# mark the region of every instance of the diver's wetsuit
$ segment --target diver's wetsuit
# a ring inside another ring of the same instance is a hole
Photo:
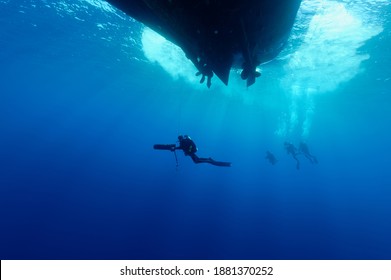
[[[317,164],[318,162],[316,157],[310,154],[308,147],[305,143],[301,142],[299,146],[299,150],[303,155],[309,159],[312,164]]]
[[[222,162],[216,161],[209,157],[210,158],[201,158],[196,155],[197,150],[196,146],[194,142],[189,136],[185,135],[186,136],[178,136],[179,144],[179,146],[174,148],[183,150],[185,155],[191,157],[194,163],[207,163],[218,166],[223,166],[230,167],[232,163],[228,162]]]
[[[277,162],[278,161],[273,154],[269,151],[266,152],[266,156],[265,158],[273,165],[275,165]]]

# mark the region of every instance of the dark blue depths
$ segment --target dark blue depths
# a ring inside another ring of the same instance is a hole
[[[289,106],[285,93],[277,89],[258,94],[257,98],[274,104],[263,106],[244,102],[240,96],[227,96],[220,87],[204,90],[181,79],[174,79],[156,64],[147,62],[140,48],[124,44],[123,35],[132,28],[140,33],[140,25],[122,18],[110,34],[96,28],[96,23],[116,19],[94,9],[90,14],[96,21],[79,21],[55,12],[42,1],[32,8],[25,3],[1,1],[0,54],[0,259],[391,259],[391,188],[390,81],[388,45],[389,26],[385,26],[381,45],[378,37],[371,38],[361,49],[372,56],[362,64],[365,71],[333,91],[315,96],[316,110],[313,116],[311,131],[306,140],[311,150],[319,159],[319,165],[312,165],[303,157],[300,171],[295,170],[295,163],[283,149],[283,142],[289,140],[297,144],[302,138],[294,133],[286,137],[280,137],[275,134],[280,112]],[[175,167],[175,158],[171,152],[152,150],[153,143],[175,143],[178,133],[190,134],[199,146],[198,155],[233,162],[230,169],[194,163],[178,151],[179,168]],[[274,167],[265,160],[266,150],[273,151],[279,160]],[[278,79],[279,73],[277,68],[270,78]]]

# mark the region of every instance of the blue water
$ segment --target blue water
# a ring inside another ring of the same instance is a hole
[[[287,47],[276,60],[260,67],[262,75],[249,90],[234,70],[231,74],[230,85],[225,87],[214,77],[211,90],[199,84],[193,67],[174,46],[103,1],[0,0],[0,259],[391,259],[391,253],[391,76],[389,47],[391,43],[391,6],[388,0],[303,1]],[[233,162],[231,169],[204,164],[195,165],[190,158],[178,153],[178,169],[172,152],[152,150],[153,144],[175,143],[178,134],[189,134],[197,144],[199,156]],[[297,144],[304,140],[319,162],[316,166],[300,155],[301,169],[296,171],[294,160],[283,149],[284,140]],[[264,158],[268,149],[280,160],[274,167]]]

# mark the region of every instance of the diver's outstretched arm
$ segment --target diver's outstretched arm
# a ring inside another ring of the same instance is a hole
[[[155,144],[153,147],[154,149],[159,150],[170,150],[172,151],[176,149],[176,145],[174,144]]]
[[[293,157],[296,161],[297,162],[296,167],[297,170],[301,169],[300,168],[300,162],[296,156],[297,155],[293,155]]]
[[[182,150],[182,147],[178,146],[175,145],[177,144],[155,144],[153,147],[154,149],[159,150],[168,150],[174,152],[172,151],[178,150]]]

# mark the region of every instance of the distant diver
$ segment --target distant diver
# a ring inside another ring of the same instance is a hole
[[[299,170],[300,168],[300,163],[297,157],[298,154],[299,156],[299,153],[297,149],[293,144],[288,142],[284,142],[284,145],[286,150],[288,154],[292,155],[292,157],[296,160],[297,164],[296,165],[296,169]]]
[[[199,163],[208,163],[217,166],[230,167],[232,163],[228,162],[221,162],[213,160],[211,157],[207,158],[201,158],[196,155],[197,150],[198,150],[195,143],[194,142],[188,135],[183,135],[185,136],[180,135],[179,137],[178,135],[179,147],[174,144],[156,144],[154,145],[154,149],[163,150],[169,150],[175,153],[175,150],[183,150],[184,154],[191,157],[194,163],[198,164]]]
[[[303,154],[303,155],[309,159],[312,164],[317,164],[318,162],[316,157],[310,154],[307,144],[306,144],[303,142],[301,142],[299,146],[299,152]]]
[[[266,152],[266,156],[265,158],[273,165],[275,165],[278,161],[274,155],[275,154],[273,154],[269,151]]]

